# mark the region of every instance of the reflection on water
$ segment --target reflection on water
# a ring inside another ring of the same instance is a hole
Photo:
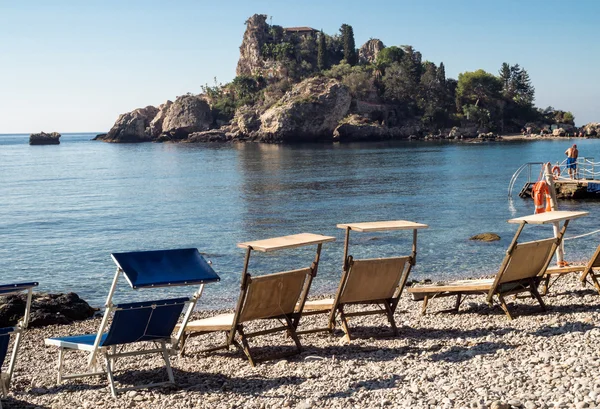
[[[505,220],[533,212],[533,203],[517,198],[507,200],[507,185],[514,171],[524,162],[562,159],[563,152],[573,141],[544,141],[529,143],[483,144],[444,144],[397,142],[281,146],[253,144],[146,144],[116,145],[89,141],[91,135],[64,135],[59,146],[29,147],[26,136],[0,136],[0,229],[0,265],[5,280],[39,279],[43,291],[75,291],[98,306],[106,296],[114,268],[109,256],[110,252],[164,248],[197,247],[212,261],[223,282],[206,288],[203,306],[230,307],[237,298],[244,251],[235,246],[239,242],[310,231],[337,237],[337,242],[324,245],[320,270],[313,287],[314,291],[334,291],[339,278],[343,246],[343,231],[335,227],[337,223],[394,219],[405,219],[430,224],[430,228],[419,233],[418,261],[413,277],[441,279],[495,273],[516,228]],[[350,252],[357,257],[376,257],[410,253],[411,232],[353,233]],[[257,255],[252,259],[251,272],[272,272],[311,264],[315,248]],[[600,237],[590,236],[567,243],[567,258],[573,260],[589,257]],[[572,222],[568,236],[598,229],[594,216]],[[467,240],[472,235],[487,231],[497,232],[503,240],[493,243],[477,243]],[[597,211],[598,202],[560,202],[562,209]],[[600,146],[595,140],[577,142],[583,155],[600,157]],[[527,228],[523,239],[536,238],[551,232],[550,227]],[[120,296],[128,300],[151,296],[129,291]],[[181,290],[163,291],[169,294],[182,294]]]

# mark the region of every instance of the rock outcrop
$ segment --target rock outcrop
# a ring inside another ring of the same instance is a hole
[[[57,324],[70,324],[75,321],[84,320],[93,316],[96,310],[74,293],[60,294],[48,294],[34,293],[32,302],[29,327],[38,327]],[[0,327],[6,327],[15,325],[23,315],[26,307],[26,295],[12,295],[1,299],[0,310]]]
[[[460,127],[453,127],[448,134],[451,139],[474,138],[478,136],[480,132],[476,124],[466,124]]]
[[[561,128],[557,128],[553,130],[552,133],[553,136],[566,136],[566,132],[565,129]]]
[[[154,139],[159,137],[162,132],[163,128],[163,123],[168,111],[173,103],[172,101],[168,100],[163,104],[158,107],[158,112],[152,121],[150,122],[149,129],[150,136]]]
[[[600,136],[600,123],[588,123],[581,128],[582,131],[585,136],[594,137]]]
[[[184,142],[194,143],[203,142],[227,142],[233,140],[233,135],[229,133],[224,130],[218,129],[213,129],[213,130],[191,133]]]
[[[185,139],[190,134],[196,132],[200,132],[209,130],[213,122],[213,117],[211,109],[208,103],[202,97],[195,95],[185,95],[177,98],[168,108],[162,119],[162,134],[168,134],[171,138],[178,139]]]
[[[30,134],[29,141],[29,145],[56,145],[60,144],[60,140],[61,134],[56,132],[49,133],[41,132],[42,133]]]
[[[334,130],[337,126],[340,120],[346,116],[350,107],[351,97],[348,89],[337,80],[317,77],[307,79],[297,84],[289,91],[279,101],[260,116],[261,125],[258,131],[259,140],[265,142],[287,142],[308,141],[332,139]]]
[[[241,134],[251,137],[255,136],[261,125],[259,112],[255,109],[251,107],[246,106],[242,106],[236,110],[232,123],[238,129]]]
[[[93,139],[109,142],[144,142],[157,141],[161,142],[168,141],[185,140],[190,133],[206,131],[210,129],[213,123],[213,115],[209,105],[202,96],[188,94],[177,98],[174,102],[168,101],[158,107],[149,106],[144,108],[137,109],[131,112],[120,115],[116,122],[108,133],[99,135]]]
[[[159,111],[156,107],[148,106],[144,108],[140,108],[130,112],[120,115],[115,123],[106,136],[102,138],[96,137],[95,140],[102,140],[108,142],[130,143],[137,142],[144,142],[151,141],[150,128],[150,124]]]
[[[372,122],[365,118],[358,115],[351,115],[343,120],[341,124],[334,130],[334,140],[342,142],[376,140],[387,139],[391,136],[388,128],[383,126],[376,122]]]
[[[262,14],[255,14],[246,21],[246,28],[240,48],[240,57],[237,65],[236,72],[237,76],[245,75],[250,76],[257,74],[264,68],[264,61],[261,54],[262,48],[268,38],[268,25],[266,21],[267,16]]]
[[[377,56],[382,49],[385,48],[383,42],[378,39],[371,39],[360,47],[358,55],[359,55],[359,61],[361,64],[370,63],[375,63]]]

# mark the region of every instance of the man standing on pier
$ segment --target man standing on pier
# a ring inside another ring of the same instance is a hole
[[[578,151],[577,146],[576,144],[573,144],[573,146],[569,148],[564,152],[567,156],[567,161],[566,165],[570,178],[572,179],[576,178],[577,166]]]

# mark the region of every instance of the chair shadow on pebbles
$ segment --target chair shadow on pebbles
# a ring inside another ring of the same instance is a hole
[[[491,325],[483,327],[463,329],[451,328],[420,327],[416,328],[405,326],[399,327],[400,336],[394,339],[384,332],[385,326],[380,327],[382,329],[381,335],[374,335],[374,329],[379,327],[363,326],[358,326],[354,327],[353,338],[363,340],[378,339],[391,341],[395,339],[400,340],[404,339],[417,340],[468,338],[484,337],[493,333],[496,335],[504,335],[516,330],[510,327],[502,327]],[[340,330],[335,333],[341,335],[344,333]],[[306,337],[308,345],[310,343],[310,339]]]
[[[584,332],[589,331],[595,329],[599,329],[598,333],[600,334],[600,327],[592,324],[579,322],[567,322],[557,326],[545,325],[532,332],[529,332],[529,335],[540,336],[544,337],[555,336],[576,332]]]
[[[551,299],[562,296],[578,297],[582,297],[591,296],[590,300],[593,301],[598,300],[598,293],[595,289],[591,288],[581,288],[577,289],[566,289],[560,292],[551,292],[544,297]]]
[[[402,376],[394,374],[388,378],[381,378],[379,377],[360,381],[350,384],[347,390],[328,394],[322,397],[322,400],[336,398],[349,398],[356,394],[357,390],[364,389],[369,391],[386,390],[395,389],[399,383],[403,380]]]
[[[458,362],[464,362],[472,359],[477,356],[488,355],[493,355],[500,349],[504,350],[513,349],[515,346],[500,342],[483,342],[469,347],[457,346],[452,346],[448,350],[438,353],[432,354],[429,358],[433,361],[442,361],[455,363]]]
[[[444,308],[437,310],[428,312],[428,315],[434,315],[438,318],[444,317],[447,319],[451,320],[458,319],[454,317],[472,314],[476,314],[479,318],[484,317],[497,317],[501,319],[505,317],[505,313],[500,305],[495,303],[492,307],[485,303],[471,302],[458,311],[454,311],[453,308]],[[528,316],[542,315],[554,311],[554,306],[550,305],[546,305],[547,311],[541,311],[538,305],[533,304],[533,299],[531,304],[526,304],[528,297],[519,297],[516,301],[511,297],[510,299],[506,299],[507,304],[514,313],[519,316],[523,315]],[[449,315],[442,315],[442,313],[446,314],[449,313]]]
[[[45,406],[38,404],[33,404],[22,400],[16,399],[12,396],[8,396],[3,398],[4,404],[6,408],[33,409],[50,409],[50,406]]]
[[[467,339],[472,338],[485,337],[492,334],[498,336],[502,336],[515,331],[515,329],[510,327],[498,327],[492,325],[484,327],[466,329],[446,328],[427,328],[425,331],[424,328],[409,328],[404,331],[403,335],[407,338],[414,340],[427,340],[450,339],[462,338]]]
[[[253,395],[258,391],[264,391],[279,387],[281,384],[296,385],[306,382],[306,378],[295,376],[290,376],[266,378],[248,376],[240,377],[232,377],[218,373],[210,373],[198,371],[185,371],[173,367],[173,372],[177,379],[177,383],[154,388],[151,392],[163,395],[185,391],[193,391],[205,393],[222,391],[225,386],[236,393]],[[150,381],[162,379],[163,375],[162,368],[147,370],[131,370],[115,375],[115,380],[124,385],[135,385],[141,378]],[[57,385],[47,389],[45,394],[53,394],[91,390],[101,390],[107,388],[100,378],[97,385],[89,382],[84,383],[80,381]],[[35,409],[44,406],[34,405]],[[18,404],[13,407],[22,408]]]
[[[391,361],[410,353],[420,353],[433,350],[428,347],[401,346],[394,348],[375,346],[364,346],[356,343],[347,345],[335,345],[319,347],[307,345],[300,358],[306,361],[317,360],[321,361],[334,360],[344,361],[357,360],[372,362],[380,362]]]

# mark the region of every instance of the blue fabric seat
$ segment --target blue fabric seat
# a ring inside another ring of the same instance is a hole
[[[117,267],[117,271],[107,298],[106,309],[98,333],[45,339],[45,344],[60,347],[58,381],[95,375],[107,375],[112,396],[116,396],[117,391],[173,383],[174,379],[169,360],[170,354],[178,348],[182,331],[173,337],[174,330],[185,308],[183,323],[187,323],[205,284],[219,281],[219,277],[197,249],[175,249],[131,252],[110,254]],[[113,377],[113,369],[117,359],[131,356],[151,354],[160,353],[164,359],[169,381],[156,384],[117,389]],[[118,304],[111,304],[119,275],[124,275],[132,289],[139,289],[195,285],[199,287],[192,297],[185,297]],[[62,375],[62,364],[65,350],[83,350],[89,352],[87,373]],[[152,349],[143,349],[136,351],[118,352],[115,347],[150,341],[158,345]],[[105,358],[105,369],[99,370],[97,359],[100,354]]]
[[[13,327],[0,328],[0,394],[5,397],[8,391],[17,360],[20,343],[23,332],[27,327],[29,320],[33,290],[34,287],[38,286],[38,282],[25,282],[27,283],[0,284],[0,296],[5,296],[25,292],[27,293],[25,311],[21,320]],[[12,336],[14,336],[13,351],[8,366],[4,372],[2,368],[9,351],[9,344]],[[3,407],[0,401],[0,409]]]
[[[146,341],[169,340],[186,303],[190,301],[188,297],[162,300],[120,304],[114,306],[115,313],[109,330],[101,336],[99,346],[104,347]],[[56,338],[49,338],[47,343],[54,345],[69,345],[73,348],[79,349],[88,349],[94,345],[98,334],[87,334]]]
[[[15,328],[11,327],[6,328],[0,328],[0,372],[1,374],[1,369],[6,357],[11,334],[15,332]]]

